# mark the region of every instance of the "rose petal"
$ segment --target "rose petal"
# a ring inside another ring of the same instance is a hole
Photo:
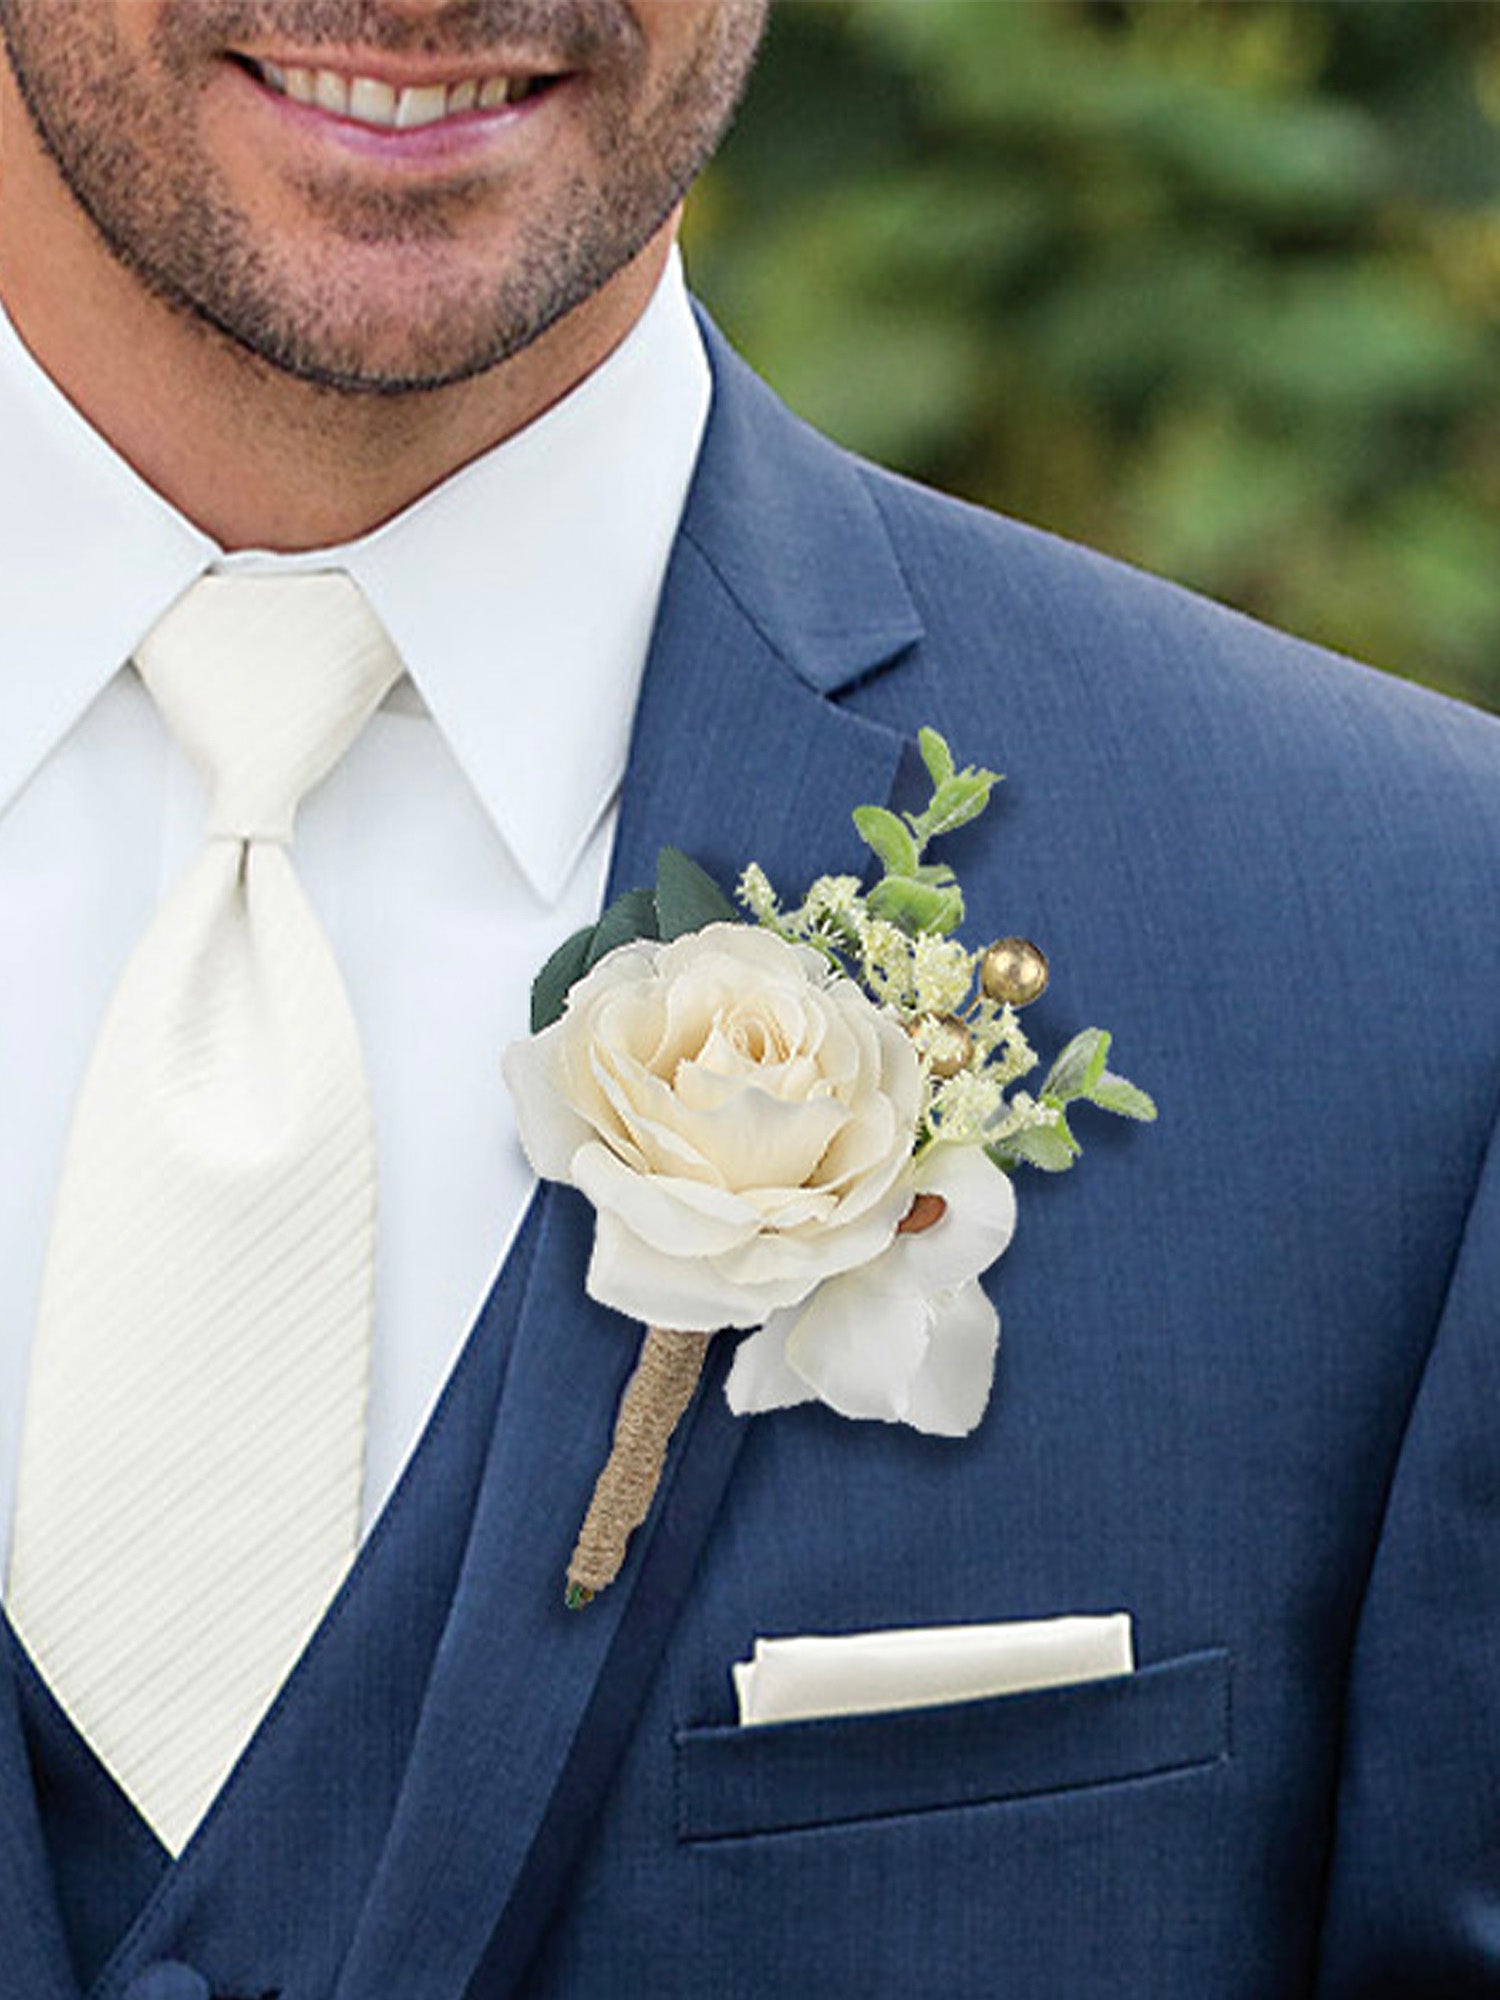
[[[682,1063],[696,1058],[712,1038],[717,994],[697,979],[683,976],[673,984],[663,986],[664,1028],[648,1062],[652,1072],[669,1084]]]
[[[860,1103],[820,1161],[815,1178],[818,1186],[842,1189],[883,1161],[893,1160],[898,1167],[904,1163],[912,1125],[899,1128],[895,1108],[883,1097],[870,1097]]]
[[[709,1044],[696,1059],[680,1062],[670,1084],[676,1100],[691,1111],[713,1112],[750,1084],[783,1102],[799,1102],[816,1096],[831,1097],[835,1095],[816,1062],[804,1052],[777,1064],[731,1066],[714,1060],[716,1052]]]
[[[714,968],[734,992],[790,980],[825,985],[829,968],[826,959],[812,947],[791,944],[767,930],[738,921],[716,923],[686,934],[660,949],[660,975],[675,981],[685,960],[696,978],[700,966]]]
[[[893,1190],[905,1186],[910,1169],[910,1129],[898,1126],[893,1122],[887,1141],[854,1178],[830,1184],[839,1199],[840,1223],[851,1222],[867,1211],[878,1206],[884,1211],[894,1198]],[[821,1172],[813,1178],[813,1186],[825,1186]],[[876,1116],[874,1109],[869,1107],[866,1116]]]
[[[780,1233],[799,1231],[809,1224],[826,1223],[834,1219],[837,1208],[837,1197],[817,1187],[799,1188],[788,1189],[749,1189],[744,1191],[744,1198],[754,1203],[768,1227],[773,1227]]]
[[[825,994],[823,1006],[819,1010],[819,1033],[816,1048],[809,1041],[807,1053],[816,1057],[816,1067],[831,1089],[846,1102],[853,1101],[861,1071],[865,1047],[840,1008],[828,1004],[829,996]]]
[[[754,1238],[762,1225],[758,1209],[740,1197],[712,1185],[659,1174],[641,1175],[628,1167],[607,1147],[596,1141],[580,1149],[573,1161],[573,1181],[602,1214],[614,1213],[637,1237],[677,1259],[711,1257],[739,1248]]]
[[[674,1110],[674,1126],[699,1153],[719,1166],[727,1184],[737,1190],[765,1187],[798,1187],[807,1182],[851,1114],[834,1099],[824,1096],[786,1103],[751,1084],[712,1111],[694,1111],[679,1103]]]
[[[823,1283],[799,1312],[786,1340],[786,1362],[829,1406],[849,1417],[899,1421],[905,1418],[914,1381],[927,1352],[929,1312],[921,1299],[872,1290],[857,1270]]]
[[[586,1287],[593,1298],[639,1321],[679,1330],[710,1332],[729,1327],[753,1327],[766,1318],[769,1309],[796,1303],[804,1293],[788,1286],[781,1296],[767,1296],[767,1288],[745,1288],[724,1279],[710,1260],[671,1257],[635,1236],[615,1215],[599,1213]]]
[[[799,1230],[763,1231],[736,1248],[719,1254],[721,1269],[738,1283],[775,1285],[779,1290],[799,1283],[803,1296],[822,1278],[870,1264],[892,1242],[897,1225],[910,1203],[904,1188],[897,1188],[884,1200],[848,1224],[839,1217],[827,1223],[809,1223]]]
[[[905,1420],[923,1432],[946,1436],[968,1435],[983,1416],[992,1388],[999,1329],[997,1313],[976,1279],[930,1301],[931,1322],[927,1352],[913,1382]]]
[[[731,1409],[737,1415],[754,1414],[814,1401],[814,1390],[786,1364],[785,1354],[787,1334],[796,1317],[796,1309],[773,1312],[764,1326],[742,1339],[736,1349],[724,1390]]]
[[[675,1128],[676,1106],[670,1089],[631,1057],[615,1051],[595,1049],[593,1071],[612,1114],[609,1125],[600,1127],[603,1138],[618,1151],[620,1138],[628,1138],[649,1173],[674,1176],[724,1187],[724,1177],[718,1168]]]
[[[555,1047],[547,1042],[554,1028],[509,1045],[502,1059],[502,1072],[512,1095],[521,1143],[533,1170],[542,1178],[571,1184],[573,1157],[595,1136],[591,1127],[573,1108],[556,1085]]]

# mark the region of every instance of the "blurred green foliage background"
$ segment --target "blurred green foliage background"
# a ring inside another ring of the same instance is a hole
[[[843,441],[906,471],[1173,576],[1278,624],[1500,710],[1500,6],[1493,0],[779,0],[763,62],[737,129],[693,202],[686,243],[694,284],[736,343],[798,410]]]

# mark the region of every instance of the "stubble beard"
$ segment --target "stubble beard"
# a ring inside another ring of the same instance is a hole
[[[713,152],[743,94],[763,20],[761,0],[738,0],[705,19],[708,31],[654,101],[641,102],[645,52],[617,0],[461,0],[434,35],[398,38],[374,0],[168,0],[154,34],[149,67],[118,47],[104,9],[58,7],[55,0],[0,0],[0,32],[38,141],[117,263],[170,310],[287,376],[338,394],[393,396],[445,387],[478,376],[522,351],[615,275],[660,228]],[[591,91],[588,124],[591,171],[555,184],[517,232],[503,266],[455,271],[447,247],[494,184],[478,175],[433,189],[375,191],[351,174],[308,174],[295,191],[348,256],[311,274],[262,241],[195,140],[193,95],[204,72],[204,47],[262,38],[464,53],[526,35],[531,22],[608,88]],[[407,276],[399,311],[373,309],[360,283],[359,260],[399,247]]]

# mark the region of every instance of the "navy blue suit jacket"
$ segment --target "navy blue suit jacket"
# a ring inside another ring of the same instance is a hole
[[[482,1493],[391,1821],[333,1992],[337,2000],[801,1999],[805,1996],[1362,2000],[1500,1994],[1500,1167],[1492,1139],[1500,1082],[1500,726],[1130,569],[859,464],[801,426],[715,340],[716,403],[661,608],[626,783],[613,886],[645,882],[669,840],[727,880],[753,855],[793,894],[818,870],[860,867],[850,806],[902,795],[922,722],[1007,777],[988,815],[947,844],[967,889],[971,933],[1035,937],[1055,973],[1027,1028],[1044,1047],[1097,1020],[1115,1030],[1117,1063],[1159,1099],[1157,1127],[1079,1121],[1087,1155],[1073,1176],[1024,1180],[1016,1242],[989,1277],[1003,1327],[994,1401],[974,1436],[954,1443],[808,1408],[737,1422],[723,1402],[723,1342],[620,1583],[581,1615],[563,1611],[558,1584],[635,1347],[635,1330],[583,1296],[591,1214],[568,1190],[539,1199]],[[728,1667],[760,1636],[1124,1610],[1134,1613],[1140,1671],[1129,1679],[914,1712],[736,1730]],[[16,1939],[41,1903],[34,1849],[0,1813],[0,1910]]]
[[[1093,1126],[1073,1176],[1024,1181],[1016,1243],[990,1275],[1004,1330],[993,1405],[974,1438],[955,1444],[809,1409],[735,1423],[712,1383],[635,1578],[578,1643],[603,1655],[591,1698],[609,1710],[614,1676],[640,1675],[637,1716],[593,1719],[620,1753],[526,1989],[539,1994],[1079,1996],[1121,1991],[1219,2000],[1500,1994],[1500,1147],[1500,725],[1075,547],[933,495],[841,455],[797,423],[719,346],[715,416],[673,568],[639,720],[614,882],[648,881],[656,845],[670,838],[727,879],[753,854],[792,892],[813,867],[859,866],[848,808],[899,788],[921,722],[1007,776],[990,814],[951,842],[975,932],[1034,936],[1053,957],[1054,982],[1027,1025],[1052,1042],[1099,1018],[1114,1028],[1119,1063],[1159,1097],[1158,1127]],[[763,1636],[1118,1609],[1134,1612],[1142,1671],[1132,1681],[911,1714],[736,1731],[727,1668]],[[599,1381],[596,1425],[549,1493],[550,1585],[625,1362],[611,1316],[576,1305],[589,1218],[561,1195],[542,1257],[548,1324],[575,1329],[558,1388]]]

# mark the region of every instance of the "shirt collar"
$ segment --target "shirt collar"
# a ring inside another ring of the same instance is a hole
[[[221,549],[149,487],[67,401],[0,316],[0,546],[8,578],[0,600],[0,810],[83,714],[165,609],[205,568],[345,568],[365,591],[462,769],[533,888],[548,901],[556,899],[619,783],[661,585],[703,432],[711,393],[710,371],[675,252],[647,309],[619,347],[564,399],[368,535],[340,547],[288,556]]]

